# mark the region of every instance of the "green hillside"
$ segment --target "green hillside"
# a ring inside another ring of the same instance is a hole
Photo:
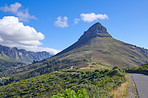
[[[26,66],[26,64],[19,62],[16,61],[12,59],[7,56],[6,55],[4,59],[0,54],[0,73],[2,73],[14,70],[14,69],[24,66]]]
[[[46,74],[39,76],[31,78],[17,82],[9,84],[5,86],[1,86],[0,89],[0,96],[4,98],[11,98],[9,97],[18,98],[29,98],[33,97],[42,98],[50,98],[50,97],[59,93],[63,94],[65,90],[68,89],[74,90],[76,92],[81,89],[84,88],[87,90],[89,97],[90,98],[96,98],[97,96],[102,97],[109,97],[111,89],[121,85],[125,80],[124,75],[124,73],[120,68],[116,67],[115,67],[111,70],[103,70],[85,71],[77,71],[76,69],[70,70],[71,69],[66,69],[59,71],[55,71],[48,74]]]

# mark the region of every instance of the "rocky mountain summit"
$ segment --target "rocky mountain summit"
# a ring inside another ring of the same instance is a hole
[[[107,31],[107,29],[98,22],[99,23],[97,23],[92,26],[85,32],[84,33],[79,39],[79,41],[84,40],[88,40],[95,37],[112,37]]]

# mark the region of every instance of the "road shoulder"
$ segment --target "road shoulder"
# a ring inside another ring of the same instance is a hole
[[[126,98],[138,98],[138,95],[135,83],[134,83],[132,75],[128,74],[127,77],[128,75],[129,88],[128,86],[127,92],[128,94]]]

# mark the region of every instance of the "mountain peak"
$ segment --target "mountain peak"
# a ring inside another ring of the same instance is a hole
[[[98,22],[96,23],[89,28],[84,34],[87,34],[92,37],[111,37],[111,36],[107,31],[107,29],[100,23]]]
[[[107,30],[104,26],[103,27],[101,23],[98,22],[96,23],[89,28],[88,31],[96,30],[94,31],[98,30],[96,31],[102,31],[107,32]],[[97,33],[101,33],[99,32],[94,32]]]
[[[88,40],[95,37],[112,37],[107,31],[107,29],[100,23],[98,22],[93,25],[86,31],[84,33],[80,38],[79,40]]]

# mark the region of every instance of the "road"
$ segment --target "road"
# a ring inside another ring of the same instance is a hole
[[[148,75],[139,74],[133,73],[135,74],[131,74],[131,76],[133,79],[137,88],[137,90],[139,98],[148,98]]]

